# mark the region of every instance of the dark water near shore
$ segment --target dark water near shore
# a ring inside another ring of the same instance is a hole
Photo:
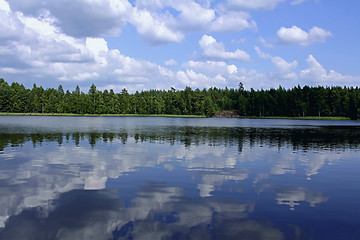
[[[0,116],[0,239],[206,239],[360,239],[360,122],[352,121],[274,120],[264,119],[208,119],[160,118],[75,117]]]

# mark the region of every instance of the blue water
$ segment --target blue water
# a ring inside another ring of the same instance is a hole
[[[133,118],[101,117],[50,117],[0,116],[0,239],[360,239],[360,160],[360,121],[265,120],[249,119]]]

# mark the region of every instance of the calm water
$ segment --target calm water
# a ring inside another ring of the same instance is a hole
[[[311,239],[360,239],[360,122],[352,121],[251,120],[239,119],[128,118],[78,117],[23,117],[1,116],[0,124],[0,239],[152,239]]]

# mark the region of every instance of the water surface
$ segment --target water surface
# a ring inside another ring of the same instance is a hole
[[[150,118],[81,117],[0,116],[0,239],[360,239],[360,180],[359,169],[360,123],[356,121],[322,121],[300,120]]]

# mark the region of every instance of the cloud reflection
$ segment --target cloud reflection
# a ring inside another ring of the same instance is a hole
[[[252,239],[283,239],[284,235],[280,230],[275,228],[269,223],[251,220],[246,220],[247,214],[254,210],[254,203],[243,203],[235,201],[223,200],[192,199],[181,197],[181,189],[151,184],[142,189],[137,197],[132,201],[132,205],[126,208],[120,198],[115,197],[113,193],[105,191],[74,190],[63,194],[53,203],[54,207],[46,216],[40,216],[41,208],[29,208],[10,218],[5,229],[0,234],[0,239],[35,239],[39,240],[46,239],[169,239],[179,238],[194,239],[241,239],[245,237]],[[20,225],[22,230],[18,231]]]
[[[1,134],[0,144],[3,150],[0,156],[0,228],[0,239],[125,239],[129,238],[148,239],[196,238],[198,239],[223,238],[278,239],[284,238],[283,233],[268,223],[252,220],[248,216],[254,211],[257,199],[269,196],[280,205],[287,205],[293,211],[297,205],[305,203],[314,207],[329,200],[328,193],[315,192],[303,187],[300,179],[309,179],[321,176],[321,170],[325,166],[353,158],[356,153],[351,149],[342,149],[341,155],[336,152],[338,142],[333,146],[335,150],[321,147],[317,142],[305,142],[307,134],[299,132],[303,143],[293,138],[298,131],[290,132],[290,136],[279,139],[281,131],[244,129],[212,129],[192,128],[174,128],[183,131],[176,135],[174,130],[157,132],[152,130],[135,132],[110,133],[32,134]],[[128,195],[120,191],[128,185],[133,192]],[[120,185],[109,187],[111,181],[116,182]],[[133,173],[133,179],[121,181]],[[17,231],[20,225],[24,227],[24,231]],[[292,187],[283,188],[283,183]],[[112,189],[117,191],[113,192],[104,189]],[[127,199],[129,205],[123,203]],[[357,146],[355,141],[353,147]]]
[[[290,210],[295,210],[295,206],[299,206],[301,202],[307,202],[309,203],[311,207],[315,207],[316,205],[327,201],[328,197],[323,196],[323,194],[314,192],[302,187],[298,187],[300,188],[285,190],[278,190],[276,196],[277,203],[280,205],[288,205],[290,208]]]
[[[199,176],[199,182],[195,183],[201,197],[212,197],[215,190],[220,190],[223,183],[231,181],[235,182],[247,180],[251,171],[258,171],[257,164],[249,167],[242,166],[248,162],[257,162],[261,165],[270,160],[269,169],[261,169],[262,180],[270,181],[269,176],[274,175],[294,174],[303,167],[307,178],[317,174],[328,159],[332,164],[345,157],[351,156],[352,152],[344,151],[341,155],[334,152],[328,152],[324,154],[317,152],[295,152],[291,149],[282,149],[280,153],[276,148],[265,148],[245,144],[240,155],[236,146],[231,147],[199,145],[190,147],[181,144],[171,145],[136,140],[131,138],[118,137],[106,138],[108,141],[98,142],[95,149],[81,142],[88,140],[85,134],[82,141],[80,136],[78,146],[73,148],[71,136],[64,140],[61,145],[54,143],[51,139],[43,141],[44,146],[38,145],[34,148],[33,142],[25,142],[21,147],[13,149],[7,149],[0,155],[2,159],[0,173],[0,178],[3,182],[0,186],[2,193],[0,197],[0,227],[4,225],[6,220],[11,216],[20,213],[23,209],[41,206],[44,209],[51,209],[50,201],[56,199],[58,195],[75,189],[96,190],[105,188],[109,179],[116,179],[127,173],[134,172],[142,168],[163,167],[172,171],[180,166],[190,171],[193,176]],[[272,189],[266,181],[263,185],[254,184],[254,190],[260,193],[267,189]],[[305,197],[299,197],[291,202],[292,197],[285,197],[284,201],[289,201],[293,210],[298,201],[304,201]],[[260,181],[259,176],[253,177],[253,183]],[[60,136],[56,136],[57,142]]]

